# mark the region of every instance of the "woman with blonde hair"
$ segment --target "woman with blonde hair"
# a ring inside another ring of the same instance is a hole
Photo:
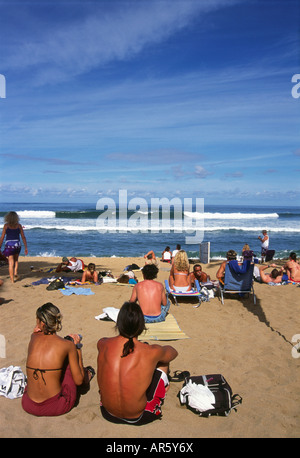
[[[191,291],[191,283],[188,258],[186,253],[184,250],[180,250],[175,256],[173,264],[170,273],[169,280],[169,284],[170,288],[176,291]]]
[[[91,366],[84,368],[80,341],[82,337],[78,334],[71,334],[65,338],[59,337],[56,333],[62,329],[62,316],[59,309],[53,303],[46,303],[37,309],[36,314],[36,324],[28,348],[28,353],[26,365],[27,371],[27,385],[22,400],[22,407],[28,413],[37,416],[58,416],[70,411],[75,404],[78,393],[78,387],[84,384],[88,386],[90,380],[96,374]]]
[[[18,263],[19,255],[21,250],[20,235],[23,241],[25,249],[25,255],[28,255],[27,243],[25,235],[22,227],[19,221],[19,217],[17,213],[12,211],[5,215],[4,221],[5,221],[0,241],[0,250],[5,237],[6,237],[5,246],[3,253],[8,259],[9,269],[9,273],[12,284],[18,277]]]

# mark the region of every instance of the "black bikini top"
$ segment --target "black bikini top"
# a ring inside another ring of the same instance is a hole
[[[45,385],[46,385],[46,383],[43,375],[45,372],[52,371],[58,371],[62,370],[62,368],[56,369],[44,369],[34,368],[27,366],[25,367],[28,369],[30,369],[34,371],[33,373],[33,377],[36,381],[39,377],[38,372],[40,372],[42,379]]]

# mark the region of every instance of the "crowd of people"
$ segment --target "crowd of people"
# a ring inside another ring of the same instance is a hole
[[[129,301],[124,303],[120,309],[116,323],[117,337],[101,338],[97,344],[98,355],[96,372],[91,366],[84,366],[83,359],[81,338],[80,334],[71,334],[63,338],[56,334],[62,329],[62,315],[58,307],[48,301],[36,310],[36,323],[29,344],[26,364],[27,374],[27,384],[22,400],[23,410],[36,416],[58,416],[70,411],[74,406],[81,392],[88,389],[91,380],[96,374],[99,388],[101,413],[106,420],[116,423],[142,425],[161,417],[162,413],[161,407],[169,386],[169,365],[178,355],[176,349],[169,345],[150,345],[139,341],[138,338],[145,329],[146,324],[164,321],[170,309],[170,302],[166,294],[164,286],[157,280],[159,269],[159,261],[152,249],[144,256],[145,264],[141,269],[143,281],[135,281]],[[202,284],[210,281],[210,276],[202,270],[202,266],[198,263],[194,264],[191,272],[187,253],[178,244],[173,253],[168,245],[162,253],[161,262],[170,263],[169,285],[173,291],[189,291],[193,289],[197,280]],[[5,247],[3,254],[8,260],[9,274],[12,284],[18,278],[18,259],[21,249],[21,239],[28,254],[26,238],[17,214],[11,211],[5,218],[0,248],[5,238]],[[260,280],[265,283],[277,283],[282,281],[285,274],[288,280],[300,282],[300,266],[295,255],[292,251],[286,264],[279,268],[274,264],[259,266]],[[98,283],[99,276],[94,263],[89,263],[87,269],[81,259],[63,257],[61,263],[56,267],[56,272],[82,272],[82,282]],[[216,275],[219,282],[223,284],[226,266],[229,262],[237,260],[237,253],[233,250],[228,250],[225,262],[221,263]],[[238,264],[252,263],[255,255],[247,243],[242,248],[242,257]],[[269,242],[268,234],[264,230],[261,238],[262,257],[266,255]],[[265,272],[270,266],[273,270],[269,274]],[[4,283],[0,279],[0,286]]]

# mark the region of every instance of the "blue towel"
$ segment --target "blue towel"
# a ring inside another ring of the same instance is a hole
[[[229,263],[231,270],[237,274],[243,274],[247,272],[250,266],[251,261],[249,260],[244,260],[241,266],[239,265],[237,260],[230,260]]]
[[[63,295],[69,296],[73,294],[80,295],[94,295],[95,293],[90,290],[92,289],[88,288],[81,288],[66,286],[65,289],[61,289],[58,291],[61,291]]]

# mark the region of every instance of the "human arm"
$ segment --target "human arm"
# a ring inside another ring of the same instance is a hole
[[[172,267],[170,271],[169,279],[169,283],[170,289],[173,289],[174,281],[175,281],[174,276],[174,267],[172,264]]]
[[[80,343],[80,337],[76,334],[72,334],[71,336],[73,339],[74,343],[71,341],[66,341],[68,346],[68,359],[73,379],[76,385],[79,386],[84,382],[85,374],[83,365],[82,352],[81,348],[77,348],[76,345]]]
[[[3,228],[1,237],[0,242],[0,249],[3,243],[6,232],[7,224],[5,224]]]
[[[25,249],[25,255],[29,254],[28,253],[27,242],[24,232],[23,227],[20,225],[19,224],[20,232],[22,239]]]
[[[164,306],[168,305],[167,304],[167,299],[164,287],[163,286],[164,285],[160,285],[162,286],[162,292],[161,304]]]
[[[216,274],[217,279],[222,282],[223,282],[223,279],[226,265],[226,261],[222,263]]]
[[[136,284],[133,288],[130,300],[129,302],[136,302],[138,299],[137,289],[137,285]]]
[[[151,347],[157,347],[159,351],[158,350],[158,355],[159,359],[158,364],[164,364],[164,365],[169,363],[173,360],[178,356],[178,354],[177,350],[173,347],[169,345],[164,346],[154,345]]]
[[[150,254],[152,257],[152,259],[156,259],[156,258],[155,254],[153,250],[151,250],[146,254],[145,253],[144,258],[147,258]]]

